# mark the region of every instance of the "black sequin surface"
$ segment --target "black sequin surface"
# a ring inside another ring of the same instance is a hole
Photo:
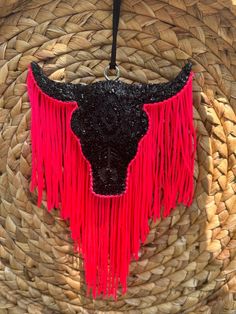
[[[83,153],[91,164],[93,179],[93,191],[98,194],[105,195],[118,195],[123,193],[126,188],[127,167],[136,154],[140,139],[146,134],[148,127],[148,119],[146,114],[143,110],[143,104],[148,103],[152,103],[165,100],[173,96],[181,90],[185,85],[191,72],[192,64],[188,62],[174,80],[166,83],[153,84],[145,83],[136,83],[130,84],[120,81],[110,81],[104,80],[85,85],[81,84],[63,83],[53,81],[46,77],[42,70],[37,63],[32,62],[31,66],[36,82],[43,92],[56,99],[64,101],[76,101],[79,107],[73,112],[71,120],[71,126],[72,130],[80,140]]]

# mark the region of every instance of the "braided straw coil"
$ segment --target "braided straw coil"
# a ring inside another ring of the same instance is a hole
[[[195,74],[193,83],[194,109],[194,122],[197,129],[198,144],[195,165],[195,195],[193,205],[188,208],[180,206],[173,211],[170,217],[151,225],[151,230],[146,242],[141,248],[139,260],[131,263],[128,281],[128,292],[123,296],[119,296],[117,302],[112,299],[103,300],[99,298],[95,301],[85,295],[83,260],[74,252],[68,224],[59,218],[59,210],[54,208],[49,214],[45,209],[46,202],[39,209],[36,205],[37,194],[28,192],[31,173],[30,108],[26,87],[27,65],[33,60],[39,62],[48,76],[52,79],[76,83],[81,82],[90,83],[104,78],[103,71],[110,59],[112,35],[112,0],[46,0],[8,1],[0,0],[1,15],[0,22],[0,93],[0,196],[0,314],[102,313],[159,314],[185,313],[198,314],[236,314],[236,120],[236,2],[227,0],[162,0],[124,0],[122,4],[117,45],[117,61],[121,70],[121,79],[128,82],[163,82],[172,79],[188,59],[192,60]]]

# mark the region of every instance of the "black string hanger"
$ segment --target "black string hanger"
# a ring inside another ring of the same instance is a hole
[[[119,23],[120,11],[121,4],[121,0],[113,0],[113,17],[112,36],[112,45],[111,56],[111,60],[108,66],[105,68],[104,73],[106,79],[109,80],[110,80],[108,73],[109,70],[116,70],[116,75],[114,79],[115,80],[117,80],[118,79],[120,75],[120,71],[116,63],[116,54],[117,36]]]

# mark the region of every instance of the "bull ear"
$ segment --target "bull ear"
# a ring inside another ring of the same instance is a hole
[[[83,90],[84,86],[83,84],[76,84],[60,82],[55,81],[48,78],[44,73],[41,67],[35,62],[31,62],[30,66],[29,67],[38,86],[44,93],[53,98],[57,100],[66,101],[76,101],[78,93],[79,92]]]
[[[130,89],[132,90],[132,94],[136,95],[142,104],[160,102],[168,99],[174,96],[180,92],[184,87],[187,83],[192,73],[192,64],[189,60],[174,79],[168,82],[164,83],[141,83],[135,84],[135,83],[130,85]]]

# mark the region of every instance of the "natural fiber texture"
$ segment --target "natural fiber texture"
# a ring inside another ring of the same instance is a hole
[[[194,62],[194,121],[197,128],[198,145],[195,163],[195,195],[193,205],[188,208],[180,206],[171,213],[170,217],[151,225],[151,231],[145,244],[141,248],[139,261],[131,263],[127,293],[115,302],[111,299],[94,301],[86,296],[84,281],[83,260],[73,252],[73,245],[67,224],[59,218],[58,210],[54,209],[49,214],[45,209],[45,204],[37,208],[37,192],[32,196],[29,190],[31,170],[31,155],[30,126],[31,112],[26,91],[27,65],[33,60],[41,62],[46,73],[53,79],[87,83],[104,78],[103,69],[109,63],[111,44],[111,1],[71,1],[43,1],[27,1],[18,11],[0,20],[1,48],[0,90],[1,94],[0,130],[0,193],[1,197],[0,214],[1,223],[0,230],[0,313],[129,313],[152,313],[233,314],[236,310],[236,167],[236,82],[236,60],[235,56],[236,42],[236,6],[230,1],[175,1],[137,0],[123,1],[118,39],[117,62],[120,66],[123,80],[129,82],[158,82],[172,79],[188,58]]]

